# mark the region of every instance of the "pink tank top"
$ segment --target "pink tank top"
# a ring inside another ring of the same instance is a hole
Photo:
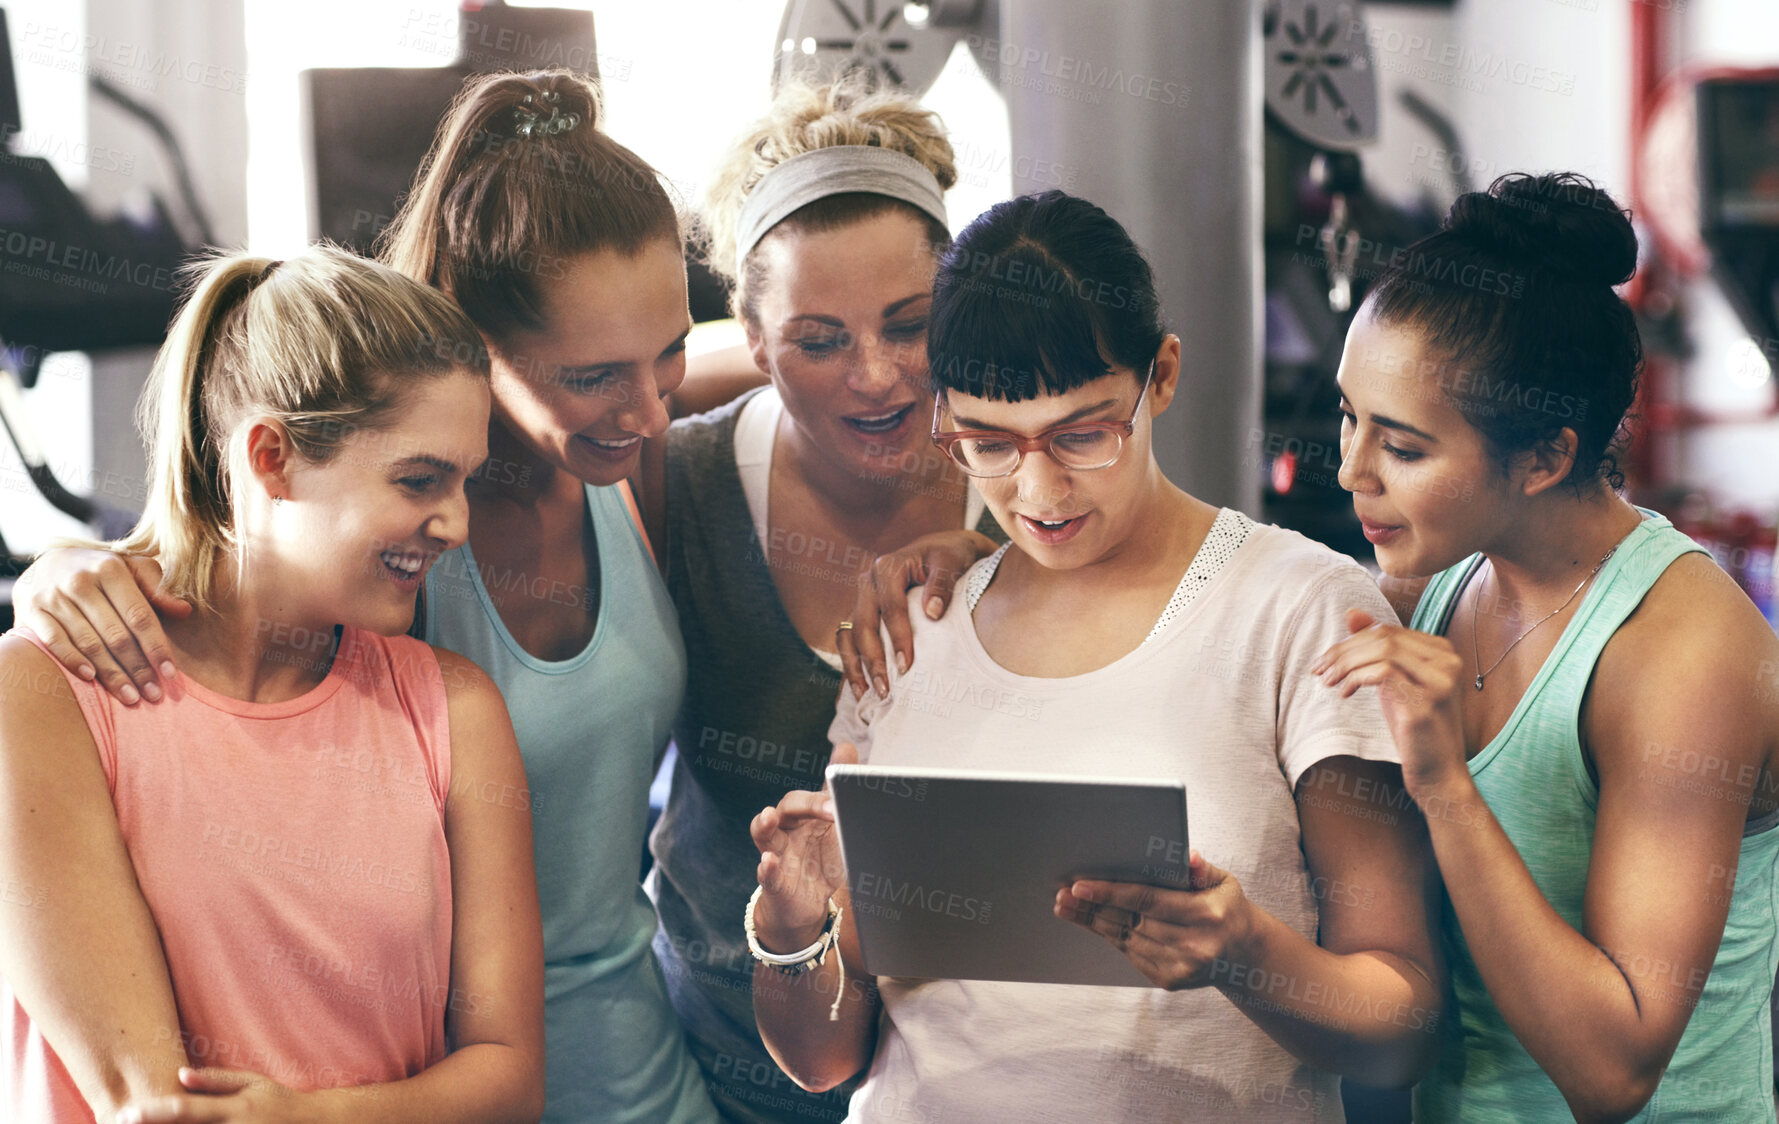
[[[226,698],[185,678],[161,704],[123,707],[98,687],[65,673],[96,743],[137,880],[161,934],[188,1057],[193,1065],[249,1069],[303,1090],[393,1081],[417,1074],[446,1056],[446,1010],[472,1009],[478,998],[450,989],[452,894],[443,813],[451,773],[447,704],[440,666],[426,643],[346,628],[327,678],[297,699],[265,705]],[[93,1117],[66,1071],[0,979],[0,1056],[9,1060],[8,1121],[92,1121]]]

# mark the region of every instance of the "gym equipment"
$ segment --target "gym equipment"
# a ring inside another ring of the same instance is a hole
[[[135,515],[71,491],[57,477],[24,409],[23,391],[34,385],[44,356],[55,351],[86,351],[159,344],[175,307],[178,266],[194,247],[158,196],[148,221],[95,217],[46,160],[11,151],[23,125],[5,13],[0,10],[0,422],[25,467],[30,483],[53,507],[89,525],[101,539],[118,537],[134,523]],[[91,75],[88,88],[146,125],[166,151],[195,241],[209,241],[210,230],[175,135],[160,116],[103,77]],[[14,555],[0,539],[0,580],[16,575],[29,561]],[[10,589],[8,585],[1,624],[10,623]]]

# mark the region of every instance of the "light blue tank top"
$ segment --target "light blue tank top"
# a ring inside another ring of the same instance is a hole
[[[499,686],[511,715],[527,776],[544,939],[546,1008],[546,1123],[561,1124],[715,1121],[716,1115],[668,998],[662,973],[650,949],[657,918],[639,883],[651,779],[685,689],[686,661],[673,606],[617,488],[584,488],[597,544],[602,594],[595,631],[585,650],[566,660],[545,662],[525,652],[498,617],[485,584],[532,583],[531,575],[479,571],[469,544],[440,557],[426,579],[426,640],[475,660]],[[537,595],[572,598],[580,591],[544,590]]]
[[[1580,705],[1599,656],[1608,641],[1673,560],[1701,548],[1662,517],[1647,511],[1645,521],[1629,534],[1600,573],[1499,735],[1468,763],[1478,788],[1555,912],[1580,931],[1599,793],[1582,757],[1579,733]],[[1699,1000],[1658,1090],[1634,1121],[1772,1124],[1774,1117],[1772,1034],[1768,1001],[1779,965],[1779,835],[1774,816],[1751,825],[1743,838],[1724,936]],[[1503,1124],[1571,1119],[1571,1113],[1553,1082],[1523,1048],[1489,997],[1448,901],[1443,910],[1442,932],[1457,1005],[1437,1067],[1414,1091],[1416,1121]],[[1434,577],[1418,606],[1411,627],[1444,635],[1459,594],[1480,563],[1478,554]]]

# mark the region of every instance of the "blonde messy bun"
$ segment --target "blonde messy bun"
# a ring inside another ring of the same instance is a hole
[[[762,279],[755,255],[749,255],[745,278],[735,276],[737,228],[743,204],[751,191],[770,170],[793,157],[818,149],[846,145],[870,145],[902,153],[924,164],[945,191],[958,181],[954,153],[940,117],[904,92],[871,89],[859,80],[849,79],[821,87],[790,83],[781,88],[767,113],[738,140],[718,168],[705,194],[701,234],[710,268],[735,283],[734,307],[745,320],[754,318],[749,289],[758,292]],[[909,206],[886,197],[841,208],[827,207],[828,198],[806,206],[786,221],[808,226],[812,216],[818,229],[858,220],[882,210]]]

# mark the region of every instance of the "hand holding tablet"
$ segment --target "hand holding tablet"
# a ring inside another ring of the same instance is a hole
[[[1170,990],[1230,983],[1238,966],[1246,976],[1249,957],[1231,956],[1232,949],[1241,946],[1251,926],[1240,884],[1227,872],[1210,864],[1195,850],[1189,854],[1190,885],[1182,890],[1135,883],[1081,879],[1056,893],[1055,915],[1096,932],[1121,953],[1154,985]]]
[[[1087,928],[1122,928],[1125,915],[1108,899],[1088,926],[1065,924],[1056,912],[1060,893],[1081,880],[1185,888],[1189,883],[1185,786],[1181,781],[1034,775],[850,765],[841,758],[827,769],[853,914],[866,970],[874,975],[1146,987],[1157,983],[1113,945]],[[1135,925],[1147,941],[1151,925]]]

